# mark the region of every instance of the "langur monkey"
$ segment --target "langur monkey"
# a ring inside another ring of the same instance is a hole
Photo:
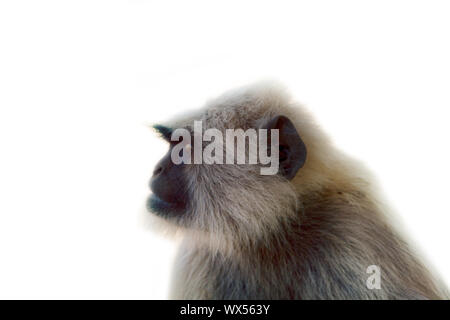
[[[433,276],[387,219],[387,210],[381,203],[369,175],[360,164],[337,150],[303,107],[293,102],[280,85],[264,83],[245,87],[229,92],[207,103],[203,109],[181,120],[154,127],[171,146],[167,155],[157,164],[150,182],[152,193],[147,203],[148,210],[178,231],[182,237],[173,273],[171,298],[178,299],[448,299],[448,293],[444,285]],[[202,121],[204,131],[210,127],[223,133],[228,129],[278,129],[279,141],[279,169],[275,175],[261,175],[260,164],[174,164],[170,152],[181,142],[170,139],[175,129],[183,128],[193,133],[193,120]],[[370,285],[371,270],[378,272],[378,284]]]

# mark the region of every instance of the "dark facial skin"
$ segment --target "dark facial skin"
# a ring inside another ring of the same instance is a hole
[[[171,144],[170,148],[166,155],[159,161],[154,170],[153,175],[150,181],[150,187],[153,193],[149,198],[147,202],[147,208],[156,214],[165,217],[172,217],[182,214],[186,209],[188,201],[187,183],[184,174],[184,164],[175,165],[171,160],[171,154],[174,144]],[[170,137],[171,131],[167,127],[155,126],[155,129],[158,130],[164,139],[170,142]]]

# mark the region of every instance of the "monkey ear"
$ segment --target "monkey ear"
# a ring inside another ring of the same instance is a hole
[[[270,130],[273,129],[279,129],[279,173],[287,179],[289,180],[293,179],[298,171],[305,163],[307,153],[305,145],[292,122],[286,116],[279,115],[269,120],[262,128]]]

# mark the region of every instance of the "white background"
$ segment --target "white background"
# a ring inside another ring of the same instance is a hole
[[[365,162],[375,172],[404,225],[426,256],[449,283],[450,277],[450,203],[448,198],[450,153],[448,148],[450,104],[450,3],[446,1],[240,1],[18,1],[0,1],[0,298],[166,298],[174,249],[173,242],[152,234],[143,226],[144,202],[149,192],[147,185],[154,165],[167,148],[145,125],[199,106],[207,99],[236,86],[267,78],[278,79],[288,86],[296,99],[307,106],[340,147]]]

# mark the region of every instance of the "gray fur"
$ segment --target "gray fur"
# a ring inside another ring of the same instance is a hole
[[[210,102],[197,115],[172,123],[171,127],[189,127],[194,119],[204,120],[204,129],[213,127],[222,130],[229,128],[255,128],[274,115],[286,115],[294,123],[308,150],[308,157],[304,166],[291,182],[277,176],[260,176],[257,165],[191,165],[186,170],[189,181],[191,204],[186,214],[170,221],[183,236],[174,271],[171,297],[179,299],[436,299],[447,298],[444,285],[433,278],[418,257],[388,221],[388,210],[381,202],[370,176],[361,165],[335,149],[304,108],[292,102],[281,88],[265,84],[235,90]],[[366,285],[366,267],[377,264],[381,269],[381,289],[368,289]]]

